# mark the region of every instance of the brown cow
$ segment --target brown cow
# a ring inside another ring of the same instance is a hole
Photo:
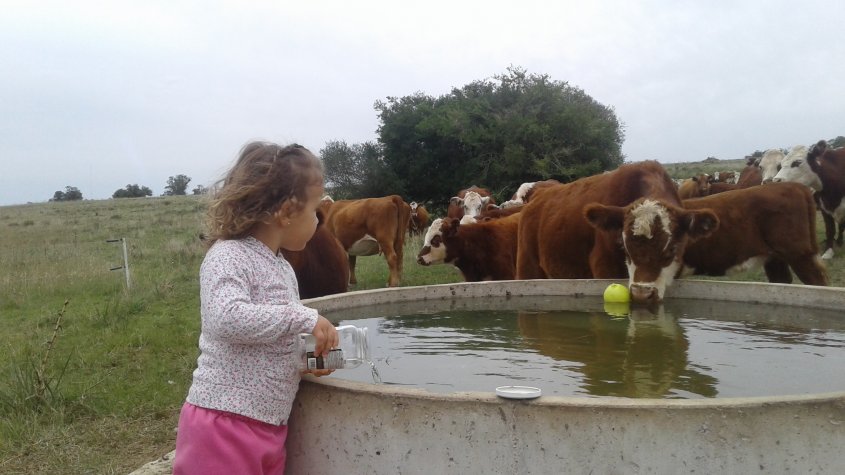
[[[389,287],[398,286],[401,278],[404,241],[410,219],[410,207],[397,195],[391,195],[386,197],[355,200],[322,201],[321,208],[326,214],[326,227],[335,235],[349,255],[350,284],[358,283],[355,274],[356,256],[372,255],[383,252],[389,268]]]
[[[687,199],[702,196],[707,196],[710,192],[710,177],[706,174],[699,174],[683,181],[678,188],[679,197],[682,199]]]
[[[459,191],[457,195],[451,198],[447,211],[447,217],[460,219],[465,215],[472,217],[476,216],[489,204],[495,204],[495,200],[488,190],[474,185],[466,189]]]
[[[499,280],[514,280],[517,248],[517,236],[520,214],[516,213],[505,218],[488,220],[471,224],[460,224],[460,220],[452,218],[437,219],[433,222],[426,235],[423,247],[418,255],[418,263],[422,265],[449,263],[458,268],[466,281]]]
[[[759,166],[758,166],[753,163],[748,165],[741,171],[736,184],[739,189],[762,184],[762,172]]]
[[[302,251],[296,251],[282,250],[283,257],[292,265],[298,281],[300,298],[305,299],[346,292],[348,288],[349,278],[349,266],[345,249],[328,229],[324,225],[324,212],[317,210],[319,224],[314,235],[308,242]]]
[[[656,216],[656,207],[652,205],[635,208],[632,220],[623,219],[630,208],[621,208],[642,197],[650,197],[649,204],[659,200],[669,206],[680,207],[680,201],[674,184],[664,168],[654,160],[624,165],[611,172],[580,179],[568,184],[558,185],[540,190],[523,209],[518,238],[517,279],[552,278],[624,278],[631,269],[632,294],[640,301],[662,299],[665,278],[658,267],[656,274],[638,272],[636,267],[626,267],[626,256],[621,242],[623,223],[626,229],[636,225],[634,240],[640,241],[648,232],[648,219]],[[673,245],[667,249],[665,266],[677,259],[679,267],[687,234],[696,230],[691,221],[671,230]],[[601,213],[603,208],[613,209],[618,213]],[[700,227],[709,221],[701,219],[695,222]],[[667,274],[674,277],[674,269]]]
[[[736,190],[741,188],[738,184],[724,183],[712,183],[709,188],[709,193],[706,195],[700,195],[705,196],[713,195],[730,191]],[[699,196],[690,197],[690,198],[695,198]],[[689,199],[687,198],[682,198],[683,199]]]
[[[430,217],[425,207],[415,202],[409,204],[411,213],[409,223],[409,235],[414,236],[421,234],[425,229],[428,226]]]
[[[500,208],[493,205],[487,207],[476,217],[478,222],[482,221],[486,218],[497,219],[513,215],[522,211],[523,205],[519,204],[505,208]]]
[[[811,191],[805,186],[795,183],[772,183],[695,199],[683,200],[683,207],[688,210],[712,210],[719,219],[719,226],[712,234],[687,245],[683,258],[683,273],[688,274],[719,276],[738,270],[744,270],[762,265],[770,282],[792,283],[791,268],[802,282],[809,285],[827,285],[826,271],[817,257],[818,249],[815,237],[815,205]]]

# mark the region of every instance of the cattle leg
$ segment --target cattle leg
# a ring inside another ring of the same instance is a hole
[[[836,224],[834,219],[831,215],[824,211],[821,211],[825,227],[825,250],[822,256],[823,259],[831,259],[833,256],[834,237],[836,232]]]
[[[812,285],[825,286],[829,285],[826,269],[816,254],[812,253],[798,258],[789,262],[790,267],[792,268],[798,278],[806,285]]]
[[[383,249],[385,258],[387,262],[389,269],[389,276],[388,287],[395,287],[399,286],[400,282],[401,270],[396,252],[391,249]]]
[[[769,282],[776,283],[782,283],[791,284],[793,279],[788,264],[781,259],[772,257],[764,263],[764,269]]]
[[[350,255],[348,256],[349,268],[349,276],[350,274],[349,283],[352,284],[357,284],[357,280],[355,274],[355,267],[357,256]]]

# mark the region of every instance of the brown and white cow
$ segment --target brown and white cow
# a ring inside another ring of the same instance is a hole
[[[514,280],[517,248],[517,236],[520,213],[499,219],[491,219],[471,224],[461,224],[459,220],[453,218],[437,219],[433,221],[425,237],[424,245],[418,255],[418,264],[425,265],[449,263],[458,268],[466,281],[499,280]]]
[[[535,191],[535,190],[561,183],[559,181],[552,179],[541,181],[522,183],[517,190],[512,196],[510,200],[503,202],[500,206],[500,208],[504,209],[521,206],[528,202]]]
[[[451,198],[447,210],[447,217],[460,219],[464,216],[476,217],[488,204],[495,204],[495,200],[488,190],[474,185],[466,189],[459,191],[457,195]]]
[[[685,199],[708,195],[710,192],[711,181],[709,175],[705,174],[700,174],[682,181],[678,188],[678,192],[681,199]]]
[[[710,213],[710,219],[692,219],[702,213],[687,212],[688,216],[677,223],[669,224],[664,206],[680,208],[680,200],[675,186],[665,169],[655,160],[624,165],[613,171],[540,190],[523,209],[519,227],[516,279],[555,278],[623,278],[630,275],[631,290],[635,301],[642,302],[662,299],[665,286],[679,267],[687,236],[703,227],[714,227],[717,219]],[[646,263],[636,260],[629,266],[623,245],[623,227],[630,245],[657,246],[661,256],[660,261]],[[637,200],[648,196],[648,201]],[[674,263],[674,268],[665,270]]]
[[[736,184],[738,180],[738,173],[735,171],[716,171],[710,178],[710,183],[717,183]]]
[[[811,150],[804,155],[791,153],[781,162],[781,168],[773,179],[774,182],[791,181],[801,183],[813,189],[816,193],[817,202],[825,224],[825,251],[821,257],[828,260],[834,256],[834,245],[843,246],[843,227],[845,227],[845,148],[830,149],[824,139],[813,146]],[[839,229],[837,236],[836,229],[838,223]]]
[[[600,204],[591,204],[584,208],[585,216],[593,226],[606,232],[622,232],[621,246],[624,251],[632,302],[654,304],[663,300],[666,288],[670,285],[682,267],[682,257],[689,242],[705,237],[719,227],[718,217],[710,210],[687,210],[664,198],[641,198],[626,206],[608,206]]]
[[[353,200],[322,201],[321,208],[326,216],[326,228],[334,234],[349,255],[350,284],[358,283],[355,274],[356,257],[383,253],[389,268],[389,287],[398,286],[401,278],[404,241],[410,219],[410,207],[397,194],[384,197]]]
[[[412,236],[421,235],[427,226],[428,226],[430,217],[428,212],[424,206],[412,201],[409,205],[411,213],[409,223],[409,234]]]
[[[291,265],[296,275],[298,283],[300,298],[305,299],[346,292],[349,284],[349,266],[346,251],[337,239],[324,225],[325,217],[322,211],[318,211],[319,224],[314,235],[308,242],[302,251],[296,251],[282,250],[282,254]]]
[[[826,271],[818,259],[818,247],[815,236],[815,206],[811,191],[805,186],[795,183],[772,183],[684,201],[683,205],[686,210],[710,210],[718,216],[719,226],[711,234],[688,244],[684,253],[682,276],[691,274],[700,275],[720,276],[743,270],[757,268],[762,265],[770,282],[792,283],[791,268],[802,282],[809,285],[827,285]]]

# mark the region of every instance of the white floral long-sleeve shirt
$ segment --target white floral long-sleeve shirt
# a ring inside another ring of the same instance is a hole
[[[276,425],[286,424],[300,380],[297,350],[298,333],[311,333],[317,322],[318,312],[300,303],[297,281],[292,266],[280,255],[276,255],[263,243],[251,237],[243,239],[217,241],[207,252],[200,269],[201,299],[201,332],[199,340],[200,353],[187,398],[188,402],[200,407],[231,412]]]

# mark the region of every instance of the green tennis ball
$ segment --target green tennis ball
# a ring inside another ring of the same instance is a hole
[[[630,295],[627,287],[623,285],[614,283],[609,285],[605,290],[603,296],[605,302],[624,303],[630,302]]]

